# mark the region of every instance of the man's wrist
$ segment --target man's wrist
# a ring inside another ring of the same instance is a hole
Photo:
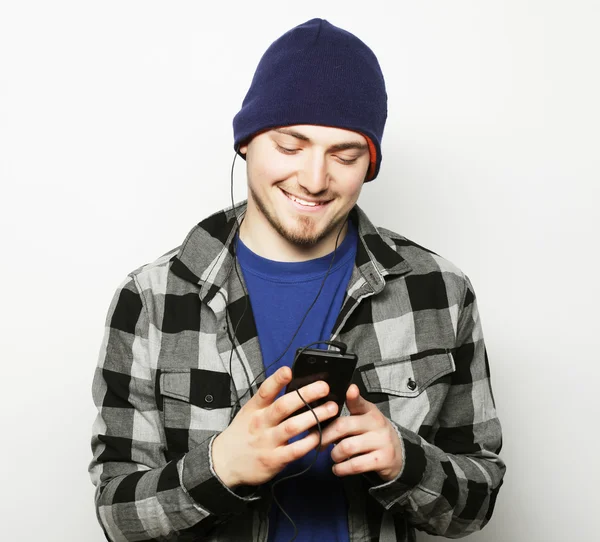
[[[241,484],[231,467],[233,462],[228,460],[221,447],[222,441],[222,434],[218,434],[213,440],[211,448],[211,461],[214,472],[222,483],[227,487],[232,490]]]

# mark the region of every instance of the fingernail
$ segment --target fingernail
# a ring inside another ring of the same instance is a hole
[[[332,413],[336,411],[337,407],[337,405],[333,403],[332,403],[327,406],[327,410]]]

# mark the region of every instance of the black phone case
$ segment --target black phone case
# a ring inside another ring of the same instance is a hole
[[[344,404],[347,390],[351,383],[358,359],[356,354],[350,353],[342,354],[338,352],[316,349],[299,349],[292,367],[293,378],[286,388],[286,393],[294,391],[316,381],[323,380],[329,384],[330,393],[325,397],[309,404],[313,409],[332,400],[338,404],[338,411],[337,415],[321,423],[322,429],[338,417]],[[293,414],[296,415],[309,410],[305,405]]]

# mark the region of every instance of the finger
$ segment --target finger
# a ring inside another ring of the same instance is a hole
[[[387,470],[390,467],[384,463],[383,454],[381,450],[376,450],[369,453],[353,457],[340,463],[336,463],[332,469],[335,475],[341,477],[343,476],[354,475],[367,472]]]
[[[312,450],[316,448],[319,442],[319,437],[318,432],[314,433],[310,433],[304,438],[296,440],[293,442],[276,448],[274,452],[276,459],[282,464],[287,464],[301,458]]]
[[[364,414],[369,412],[374,405],[368,401],[361,397],[360,392],[358,388],[354,383],[348,389],[346,396],[346,404],[351,415],[357,415]]]
[[[289,367],[285,366],[280,368],[263,382],[259,388],[258,393],[250,400],[255,403],[257,408],[263,408],[271,405],[279,393],[292,379],[292,373]]]
[[[366,421],[363,416],[344,416],[338,418],[330,423],[323,432],[321,447],[319,448],[323,449],[333,443],[337,443],[347,437],[364,433],[370,430],[367,419]]]
[[[276,429],[275,437],[279,442],[286,441],[318,425],[315,416],[321,423],[335,415],[339,409],[335,402],[329,402],[324,405],[315,408],[311,411],[306,412],[291,417],[282,422]]]
[[[340,463],[358,455],[362,455],[376,450],[383,446],[384,442],[378,433],[373,432],[363,433],[364,434],[349,437],[342,440],[334,447],[331,453],[332,460],[336,463]]]
[[[287,393],[277,399],[269,408],[267,414],[267,421],[270,425],[275,426],[280,424],[284,420],[293,414],[299,409],[306,405],[298,395],[298,391],[306,403],[311,403],[311,402],[324,397],[329,393],[329,387],[324,381],[318,381],[302,388],[300,390]]]

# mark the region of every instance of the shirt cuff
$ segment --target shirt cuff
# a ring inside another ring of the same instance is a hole
[[[402,468],[399,474],[392,480],[382,483],[380,478],[376,473],[370,472],[365,475],[369,482],[375,485],[369,489],[369,493],[375,498],[387,509],[391,508],[395,503],[404,504],[412,491],[422,480],[425,475],[427,463],[425,453],[420,444],[420,436],[392,422],[399,436],[402,448]]]
[[[225,485],[220,479],[214,470],[212,462],[212,445],[217,433],[185,454],[181,461],[182,465],[180,471],[180,481],[183,488],[192,500],[205,510],[219,516],[232,516],[243,512],[249,503],[261,498],[253,495],[258,489],[252,486],[239,486],[233,490]]]

